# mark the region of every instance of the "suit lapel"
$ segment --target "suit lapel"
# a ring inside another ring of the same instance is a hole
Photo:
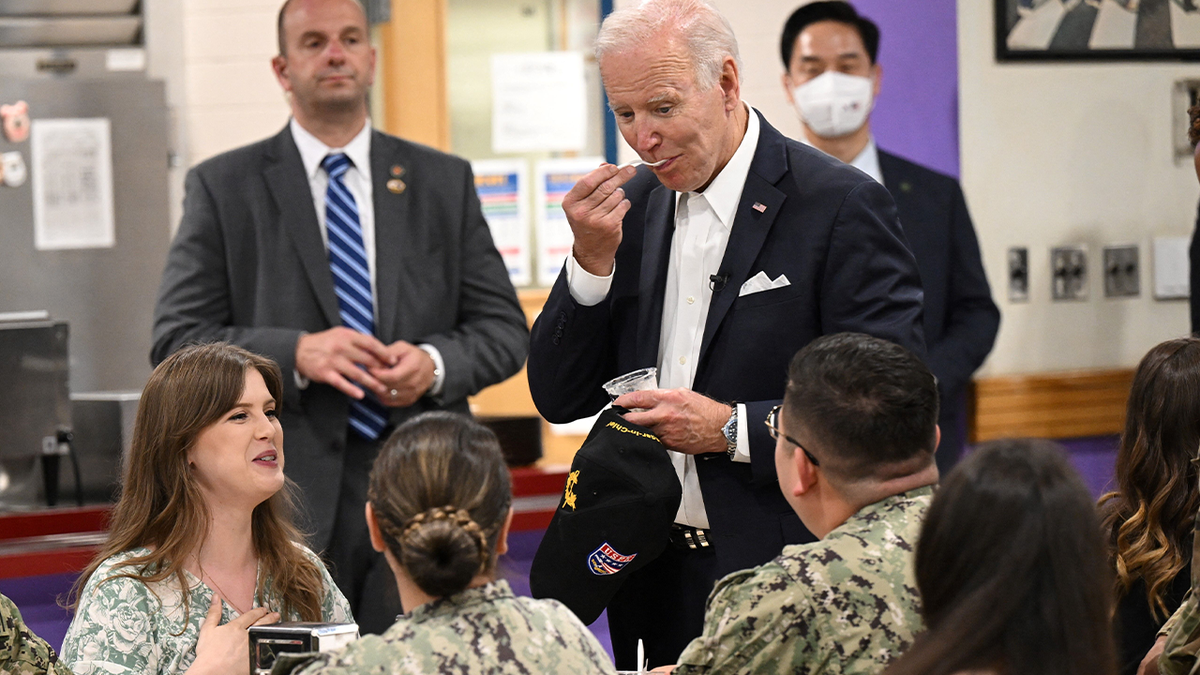
[[[269,151],[271,161],[264,173],[268,187],[279,209],[281,229],[290,239],[316,297],[321,311],[330,326],[342,325],[325,246],[321,236],[310,188],[298,150],[288,127],[275,137]]]
[[[760,116],[759,142],[742,193],[718,274],[728,278],[721,291],[714,292],[705,323],[696,380],[700,379],[713,338],[735,300],[742,285],[749,278],[749,274],[786,199],[786,195],[773,186],[787,170],[786,145],[782,136]]]
[[[638,341],[637,348],[639,368],[657,365],[664,306],[664,296],[672,237],[674,232],[675,193],[662,185],[652,191],[648,200],[643,233],[643,241],[639,287]]]
[[[401,328],[408,318],[404,315],[407,305],[401,302],[402,270],[405,251],[404,245],[409,224],[410,201],[408,197],[407,181],[415,167],[407,166],[398,147],[382,134],[376,131],[371,136],[371,174],[375,228],[376,258],[375,262],[377,307],[377,336],[388,345],[402,335]],[[399,192],[387,188],[392,181],[400,181],[393,184]],[[400,176],[394,176],[391,171],[398,166]]]

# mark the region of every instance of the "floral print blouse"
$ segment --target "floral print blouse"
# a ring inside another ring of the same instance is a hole
[[[200,629],[213,598],[213,590],[185,570],[183,575],[189,586],[187,594],[189,603],[186,621],[184,599],[177,579],[172,576],[160,582],[148,583],[115,575],[135,570],[119,564],[131,558],[146,555],[151,551],[144,548],[136,548],[111,556],[99,566],[81,592],[75,615],[64,639],[61,660],[78,675],[172,675],[184,673],[193,663]],[[322,599],[322,621],[338,623],[353,623],[349,604],[330,577],[324,564],[307,547],[303,551],[319,565],[326,590]],[[281,603],[274,595],[268,578],[264,584],[267,607],[277,611]],[[221,624],[227,623],[240,614],[223,601]],[[299,617],[283,617],[294,621]]]

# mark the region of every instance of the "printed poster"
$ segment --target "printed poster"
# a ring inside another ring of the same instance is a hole
[[[31,124],[30,145],[35,246],[39,250],[92,248],[112,248],[115,243],[110,123],[106,118],[82,119],[34,119]]]
[[[582,52],[495,53],[491,58],[492,94],[492,147],[495,154],[543,151],[583,151],[586,143],[587,127],[587,103],[585,68]]]
[[[602,164],[604,160],[598,157],[541,160],[535,166],[535,188],[537,251],[537,285],[551,287],[562,269],[566,257],[571,254],[573,235],[562,208],[563,198],[582,177]]]
[[[490,228],[495,244],[503,259],[514,287],[526,286],[532,283],[531,240],[527,170],[525,160],[480,160],[472,163],[475,186],[481,202],[483,214]]]

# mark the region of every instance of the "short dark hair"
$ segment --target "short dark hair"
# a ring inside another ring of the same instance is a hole
[[[851,4],[840,0],[824,0],[804,5],[795,10],[785,23],[780,43],[781,55],[785,71],[790,68],[796,39],[805,28],[812,24],[823,21],[833,21],[851,26],[859,33],[872,65],[877,61],[880,38],[879,28],[873,21],[860,15]]]
[[[281,56],[286,56],[286,40],[284,32],[284,22],[286,14],[293,0],[285,0],[283,4],[278,11],[276,24],[277,30],[277,39],[279,54]],[[366,9],[365,0],[353,0],[363,11],[365,16],[368,16],[368,27],[370,22]]]
[[[915,575],[927,629],[884,675],[942,675],[985,669],[1027,675],[1111,675],[1117,671],[1111,616],[1112,573],[1107,563],[1103,537],[1090,493],[1058,444],[1044,440],[1020,439],[989,442],[975,450],[942,481],[923,523],[915,558]]]
[[[846,481],[856,481],[873,476],[890,476],[898,466],[912,464],[913,460],[930,463],[936,446],[936,427],[939,403],[936,379],[926,365],[912,352],[897,344],[860,333],[839,333],[818,338],[799,351],[791,361],[783,410],[789,423],[798,423],[818,446],[816,453],[822,467]]]

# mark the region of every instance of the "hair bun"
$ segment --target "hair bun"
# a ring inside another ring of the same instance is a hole
[[[484,532],[467,511],[450,506],[441,506],[418,514],[404,524],[399,540],[401,555],[399,561],[422,591],[434,597],[445,597],[464,590],[473,578],[487,568],[490,552]]]

